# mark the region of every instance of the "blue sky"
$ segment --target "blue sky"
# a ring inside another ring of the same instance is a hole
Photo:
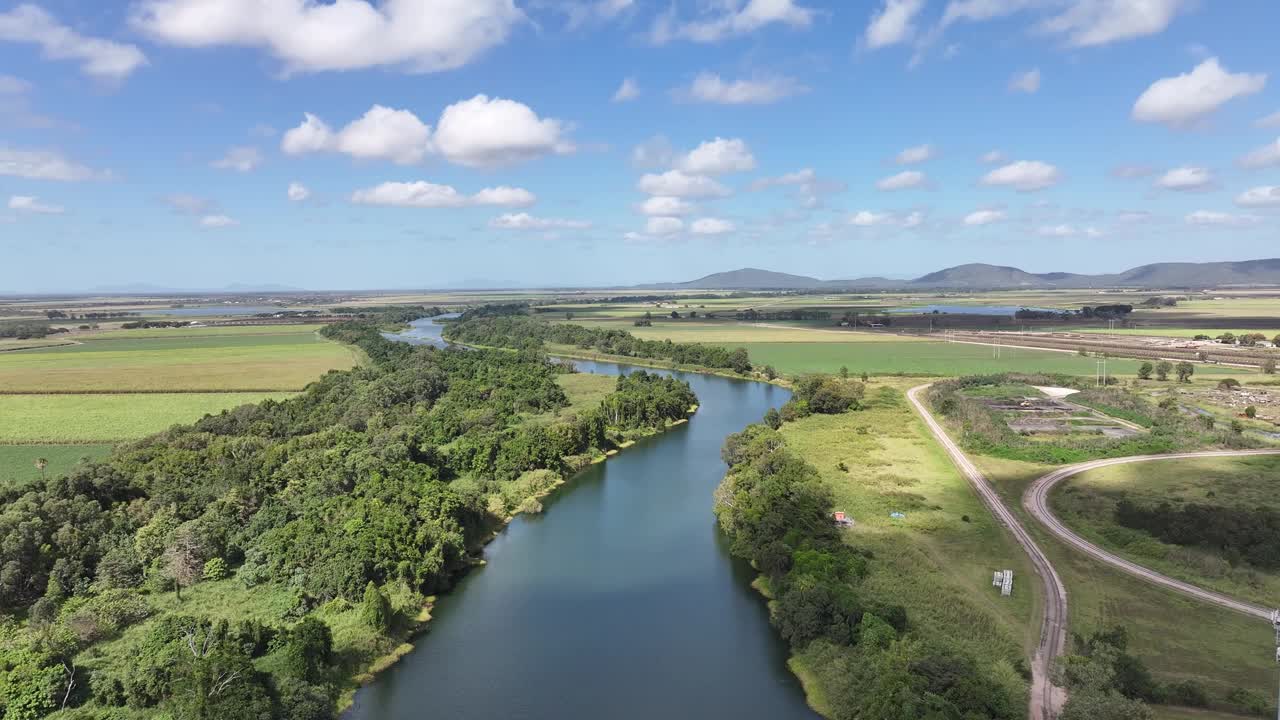
[[[205,288],[235,283],[274,283],[310,288],[608,285],[683,279],[748,265],[837,279],[881,274],[906,278],[965,261],[1011,264],[1033,271],[1114,271],[1156,260],[1237,260],[1280,255],[1280,56],[1273,51],[1280,6],[1268,0],[655,0],[137,0],[0,2],[0,291],[69,290],[136,283]]]

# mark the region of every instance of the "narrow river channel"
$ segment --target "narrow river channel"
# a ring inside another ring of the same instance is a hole
[[[695,374],[674,373],[690,382],[702,405],[690,423],[647,440],[580,474],[546,502],[543,514],[519,517],[485,549],[486,565],[474,571],[438,603],[428,632],[415,641],[416,649],[356,695],[348,720],[468,719],[593,720],[600,718],[815,718],[786,664],[786,648],[769,627],[766,608],[750,584],[754,574],[749,565],[732,559],[712,513],[712,494],[725,469],[718,455],[723,439],[787,400],[788,391],[770,385]],[[404,335],[423,345],[439,337],[439,325],[420,320]],[[575,361],[581,371],[614,375],[638,369],[614,364]]]

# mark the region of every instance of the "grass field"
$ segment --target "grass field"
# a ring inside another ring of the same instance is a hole
[[[1001,525],[992,517],[907,404],[904,393],[913,381],[876,379],[868,387],[868,409],[841,415],[816,415],[782,426],[789,447],[816,466],[835,492],[836,509],[846,511],[857,523],[848,533],[848,541],[873,552],[872,572],[861,587],[872,600],[905,605],[913,627],[925,634],[958,645],[989,662],[1029,656],[1039,634],[1033,619],[1040,600],[1028,560]],[[1003,599],[991,584],[992,570],[1008,568],[1016,573],[1014,596]],[[815,659],[802,654],[795,661],[802,677]],[[890,518],[894,511],[905,513],[905,519]]]
[[[155,393],[151,394],[118,394],[0,395],[0,443],[103,443],[140,438],[163,430],[176,423],[189,423],[206,414],[270,398],[279,399],[288,397],[290,393]]]
[[[1177,578],[1265,605],[1273,605],[1280,596],[1280,575],[1243,567],[1232,568],[1218,553],[1162,543],[1151,536],[1119,526],[1113,521],[1115,504],[1123,496],[1147,506],[1163,501],[1176,503],[1196,502],[1246,510],[1280,505],[1280,457],[1211,458],[1123,465],[1093,470],[1071,478],[1055,489],[1050,500],[1064,522],[1092,541],[1123,556]]]
[[[83,459],[96,459],[104,456],[111,451],[112,445],[0,445],[0,490],[10,487],[19,487],[40,479],[42,473],[33,465],[38,458],[44,458],[49,462],[43,474],[52,477],[65,474],[74,467]]]
[[[1220,703],[1229,691],[1239,686],[1272,697],[1275,692],[1276,673],[1274,636],[1267,622],[1203,603],[1148,584],[1094,560],[1057,542],[1023,511],[1020,500],[1025,487],[1052,467],[981,457],[972,458],[992,480],[1007,503],[1034,536],[1062,578],[1068,594],[1069,633],[1087,635],[1096,630],[1122,624],[1129,630],[1130,649],[1145,660],[1159,681],[1196,680],[1205,686],[1214,702]],[[1178,711],[1159,708],[1156,716],[1174,718],[1203,716],[1178,715]]]
[[[350,368],[359,360],[355,350],[294,327],[278,327],[276,333],[246,332],[200,335],[190,331],[173,331],[186,334],[140,337],[128,335],[131,331],[119,331],[87,337],[81,344],[54,348],[0,353],[0,389],[9,392],[78,392],[93,391],[118,392],[159,391],[298,391],[328,370]]]
[[[910,336],[843,330],[829,326],[741,323],[732,321],[654,320],[652,327],[635,327],[631,321],[614,319],[594,320],[576,318],[570,323],[596,329],[613,329],[626,331],[639,338],[647,340],[671,340],[675,342],[695,342],[723,344],[768,342],[773,343],[857,343],[922,341]]]

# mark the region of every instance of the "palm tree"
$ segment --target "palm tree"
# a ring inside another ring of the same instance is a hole
[[[44,480],[45,478],[45,471],[49,461],[45,458],[41,457],[34,460],[34,465],[41,475],[41,479]]]

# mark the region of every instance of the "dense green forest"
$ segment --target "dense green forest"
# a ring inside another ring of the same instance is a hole
[[[1196,503],[1177,506],[1167,502],[1145,506],[1124,498],[1116,504],[1115,520],[1123,526],[1147,532],[1165,542],[1179,545],[1202,547],[1221,554],[1234,565],[1246,562],[1256,567],[1268,570],[1280,569],[1280,513],[1268,506],[1251,510]]]
[[[676,343],[669,340],[654,341],[642,340],[622,330],[589,328],[577,325],[544,322],[529,316],[526,305],[485,306],[468,312],[445,329],[445,337],[453,341],[474,345],[520,349],[541,347],[545,344],[565,345],[610,355],[667,361],[679,364],[749,373],[752,368],[746,349],[731,350],[718,346],[693,343]]]
[[[239,407],[122,447],[103,460],[0,497],[0,719],[30,720],[60,709],[66,718],[157,717],[191,719],[330,718],[353,678],[411,634],[428,595],[449,589],[499,523],[572,472],[637,431],[652,431],[685,417],[697,400],[685,382],[639,372],[623,378],[599,406],[570,413],[557,376],[572,369],[549,361],[540,351],[440,350],[388,341],[379,335],[386,322],[412,319],[402,313],[327,326],[325,336],[360,347],[372,361],[364,367],[328,373],[295,398]]]
[[[843,541],[832,520],[833,498],[817,469],[789,450],[779,432],[759,423],[727,439],[722,455],[731,468],[716,494],[716,511],[721,525],[732,540],[731,552],[749,560],[763,574],[773,600],[770,620],[795,651],[815,648],[822,656],[824,670],[817,689],[836,720],[1009,719],[1025,716],[1024,682],[1009,667],[1003,676],[993,668],[982,667],[958,650],[930,640],[922,633],[908,634],[912,622],[902,606],[870,603],[859,589],[869,572],[869,554]]]

